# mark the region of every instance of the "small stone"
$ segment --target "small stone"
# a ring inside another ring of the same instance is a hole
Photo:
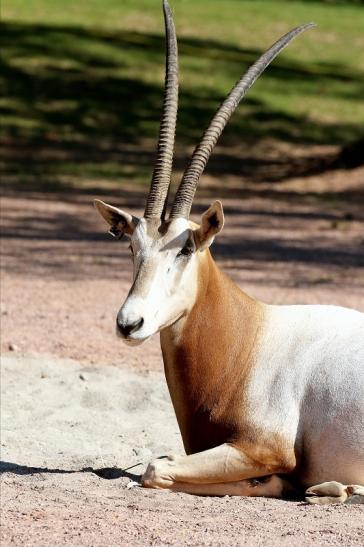
[[[79,374],[79,379],[83,381],[86,381],[86,379],[83,374]]]
[[[141,486],[138,482],[134,481],[130,481],[127,485],[126,487],[128,490],[140,487]]]
[[[9,347],[8,345],[9,351],[15,351],[13,352],[19,351],[20,347],[13,343],[9,343]]]

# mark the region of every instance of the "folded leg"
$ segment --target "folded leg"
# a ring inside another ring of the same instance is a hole
[[[258,479],[248,479],[232,482],[204,484],[197,484],[177,482],[170,486],[170,490],[191,494],[205,496],[247,496],[260,497],[287,498],[296,497],[297,493],[289,482],[276,475],[271,475]]]
[[[186,456],[177,456],[166,459],[156,460],[149,465],[142,478],[142,486],[152,488],[160,488],[200,495],[222,495],[258,496],[281,497],[283,492],[287,487],[288,483],[274,474],[271,470],[248,457],[243,451],[229,444],[224,444],[215,448],[202,452]],[[275,472],[284,472],[283,468],[275,470]],[[259,477],[265,478],[260,481]]]

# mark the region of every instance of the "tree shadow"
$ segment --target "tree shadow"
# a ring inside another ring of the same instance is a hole
[[[308,265],[333,266],[359,268],[364,268],[364,246],[361,253],[357,246],[348,247],[344,249],[336,248],[331,248],[313,241],[301,243],[301,241],[278,239],[266,241],[259,239],[250,238],[244,241],[239,237],[226,237],[223,243],[216,242],[214,246],[214,256],[221,260],[234,256],[235,259],[242,258],[246,261],[252,261],[257,264],[262,263],[273,263],[276,261],[283,263],[300,263]],[[239,268],[238,262],[234,267]]]
[[[292,207],[265,209],[258,204],[248,208],[241,205],[247,202],[251,196],[248,192],[240,192],[241,203],[234,205],[230,202],[224,209],[228,223],[234,230],[227,228],[222,237],[217,238],[212,250],[215,257],[220,261],[229,261],[229,269],[254,268],[263,270],[273,264],[279,265],[289,271],[296,265],[304,264],[308,267],[325,269],[332,276],[332,271],[336,268],[356,270],[359,279],[359,273],[364,267],[364,242],[351,235],[351,224],[364,219],[361,212],[352,212],[353,208],[347,201],[348,211],[338,210],[319,207],[308,208],[303,199],[300,205],[294,203]],[[36,215],[30,203],[28,211],[11,211],[9,215],[5,212],[2,230],[4,259],[8,271],[17,274],[49,276],[68,280],[96,278],[115,279],[115,274],[126,281],[131,279],[128,244],[114,240],[108,233],[103,221],[97,222],[96,213],[88,203],[87,196],[81,196],[80,209],[76,214],[75,205],[69,210],[67,205],[62,212],[52,209]],[[116,196],[113,202],[128,210],[134,210],[139,198],[127,195],[117,200]],[[311,232],[307,237],[296,236],[296,227],[300,226],[302,231],[324,223],[326,231]],[[200,201],[195,205],[194,212],[199,216],[206,208],[206,204]],[[296,195],[287,193],[283,198],[286,203],[296,200]],[[280,234],[271,234],[270,229],[280,225]],[[52,194],[55,201],[62,200],[62,194]],[[342,238],[342,230],[347,230],[348,237]],[[352,204],[360,198],[352,194]],[[35,199],[38,194],[34,194],[30,199]],[[230,196],[227,189],[226,197]]]
[[[102,197],[134,212],[143,206],[155,156],[155,145],[163,93],[162,86],[165,49],[164,35],[126,31],[114,32],[87,28],[7,22],[3,24],[2,80],[4,85],[3,118],[3,193],[18,198],[22,196],[34,202],[41,200],[64,201],[83,206],[82,213],[53,211],[31,216],[19,210],[17,215],[8,214],[2,232],[3,237],[14,242],[10,251],[13,271],[24,271],[28,260],[34,266],[34,257],[48,272],[74,276],[100,264],[116,265],[119,257],[103,233],[92,221],[91,197]],[[328,123],[281,111],[260,95],[247,96],[244,106],[235,113],[220,144],[209,162],[208,173],[222,180],[219,187],[200,185],[199,198],[237,198],[243,201],[255,197],[295,205],[288,214],[276,209],[269,214],[271,223],[278,218],[285,223],[289,217],[297,222],[315,220],[315,215],[333,222],[340,222],[343,209],[357,209],[364,199],[364,189],[357,187],[343,191],[299,194],[292,190],[276,189],[275,184],[296,177],[310,176],[338,167],[336,154],[317,157],[293,157],[278,150],[267,157],[261,144],[267,136],[282,141],[313,144],[340,143],[356,139],[361,143],[362,129],[359,124]],[[282,56],[263,76],[271,93],[294,92],[306,96],[323,90],[333,99],[361,100],[364,93],[364,78],[362,73],[336,63],[307,63]],[[217,257],[246,257],[259,262],[276,260],[333,265],[363,265],[362,247],[356,248],[357,258],[351,248],[325,251],[321,243],[316,254],[300,242],[244,240],[226,235],[216,246]],[[179,42],[182,71],[219,72],[228,89],[242,71],[254,61],[262,51],[191,37],[182,37]],[[182,171],[191,145],[196,143],[223,96],[221,92],[197,81],[181,88],[175,168]],[[240,216],[244,225],[246,212],[238,206],[229,208],[228,214]],[[17,238],[29,243],[20,260]],[[329,204],[340,204],[338,215],[325,212]],[[255,223],[268,214],[255,206]],[[225,184],[225,176],[239,177],[236,183]],[[63,243],[62,252],[55,248],[55,243]],[[113,267],[102,275],[114,275]],[[306,205],[310,205],[311,213],[304,212]],[[100,181],[107,181],[107,186],[100,186]]]
[[[24,191],[37,185],[49,190],[67,190],[66,178],[74,183],[81,178],[105,177],[111,180],[122,177],[135,180],[150,176],[154,159],[154,141],[157,134],[162,98],[162,82],[144,75],[163,71],[165,50],[164,37],[157,34],[126,31],[114,32],[74,27],[7,22],[2,27],[3,53],[0,67],[4,99],[2,109],[4,144],[4,186],[10,187],[17,182]],[[311,120],[302,115],[285,113],[257,96],[246,98],[244,107],[235,113],[224,136],[222,152],[214,155],[210,170],[214,174],[247,174],[255,180],[284,180],[294,173],[305,174],[329,168],[330,162],[311,165],[304,162],[289,163],[289,158],[280,162],[264,161],[264,153],[258,154],[260,161],[248,161],[230,150],[232,144],[240,142],[243,134],[245,143],[259,152],[259,142],[267,136],[284,141],[316,144],[349,142],[362,136],[360,124],[328,123]],[[275,62],[264,75],[266,84],[273,93],[294,92],[306,96],[324,89],[331,98],[344,98],[352,101],[361,100],[364,93],[364,75],[337,63],[304,63],[283,58]],[[241,72],[255,60],[262,51],[184,36],[180,41],[181,64],[190,68],[198,63],[199,71],[207,71],[218,63],[224,79],[232,84]],[[185,146],[195,144],[223,97],[218,90],[191,84],[181,89],[177,140]],[[179,151],[175,166],[182,169],[187,156]],[[269,179],[270,168],[275,174]]]

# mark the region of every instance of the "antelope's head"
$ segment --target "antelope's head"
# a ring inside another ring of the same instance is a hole
[[[176,35],[171,12],[167,0],[163,0],[166,37],[166,69],[164,101],[160,127],[157,155],[150,188],[143,218],[138,218],[127,212],[98,200],[94,202],[97,209],[110,226],[110,233],[118,238],[125,234],[129,237],[133,263],[133,284],[117,316],[117,333],[128,343],[139,344],[155,333],[172,324],[188,311],[197,290],[197,274],[199,261],[212,243],[216,234],[221,231],[224,223],[223,208],[218,200],[202,215],[200,226],[188,220],[197,185],[217,141],[232,114],[242,98],[268,65],[289,42],[303,31],[314,25],[308,24],[299,26],[282,37],[259,58],[238,81],[216,113],[195,150],[178,187],[168,218],[167,213],[168,194],[171,180],[175,133],[178,105],[178,56]]]

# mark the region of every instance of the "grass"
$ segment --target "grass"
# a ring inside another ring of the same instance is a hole
[[[137,184],[149,179],[161,105],[164,67],[164,41],[161,2],[153,0],[89,0],[85,3],[67,0],[8,0],[3,7],[1,76],[3,89],[1,102],[2,134],[6,147],[6,182],[24,185],[36,180],[44,184],[72,178],[72,185],[81,184],[84,178],[118,180],[123,176]],[[178,141],[185,149],[195,143],[219,103],[240,75],[268,45],[293,26],[313,19],[319,27],[300,37],[277,59],[251,91],[232,119],[221,141],[224,150],[243,145],[257,149],[264,139],[312,145],[344,144],[363,135],[364,113],[364,7],[358,2],[322,2],[218,0],[171,0],[179,38],[181,81]]]

